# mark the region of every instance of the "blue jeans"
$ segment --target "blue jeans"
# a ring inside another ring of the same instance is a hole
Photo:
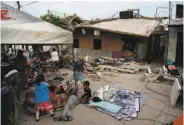
[[[83,73],[79,71],[74,71],[74,77],[76,81],[83,81]]]

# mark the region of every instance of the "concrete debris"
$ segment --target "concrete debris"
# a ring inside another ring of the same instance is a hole
[[[94,68],[92,67],[88,67],[85,69],[89,72],[93,72],[94,70]]]
[[[114,61],[114,59],[110,57],[103,57],[103,56],[100,58],[107,60]]]
[[[159,72],[161,71],[157,68],[150,68],[152,73],[157,74],[161,73]]]
[[[97,67],[99,68],[97,69],[105,69],[103,70],[107,69],[113,72],[127,73],[132,73],[130,74],[137,73],[137,70],[133,69],[135,70],[129,69],[118,68],[114,67],[105,65],[101,65]]]
[[[97,71],[96,74],[97,78],[99,79],[103,78],[103,74],[102,73]]]

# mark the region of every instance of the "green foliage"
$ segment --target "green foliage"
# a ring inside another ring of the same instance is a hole
[[[48,13],[46,14],[41,16],[40,18],[44,21],[48,22],[52,24],[60,27],[66,29],[67,27],[67,22],[66,24],[65,19],[59,17],[52,14],[53,13]]]

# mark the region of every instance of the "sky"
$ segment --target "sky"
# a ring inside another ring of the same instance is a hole
[[[51,10],[60,12],[65,13],[69,15],[76,13],[76,14],[84,19],[108,18],[112,17],[113,14],[117,13],[115,17],[119,16],[117,12],[121,11],[125,11],[128,9],[140,9],[140,14],[144,16],[154,17],[156,10],[157,7],[167,7],[169,6],[169,2],[160,0],[161,1],[109,1],[105,2],[101,1],[75,1],[46,1],[39,1],[30,5],[24,6],[29,3],[34,2],[32,1],[20,1],[20,4],[24,7],[20,9],[25,12],[29,13],[34,16],[39,17],[42,15],[47,13],[47,10]],[[161,16],[168,16],[168,9],[163,9],[158,11],[158,15]],[[17,6],[16,1],[7,1],[3,3],[5,3],[14,7],[17,8]]]

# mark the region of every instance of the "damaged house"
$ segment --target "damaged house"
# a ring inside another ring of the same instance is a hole
[[[167,59],[168,60],[169,60],[176,63],[176,65],[183,67],[183,5],[179,5],[179,3],[176,7],[176,18],[170,21],[169,25],[168,23],[169,31],[169,35],[168,52],[166,53]]]
[[[74,44],[74,48],[86,49],[91,50],[91,51],[87,51],[90,53],[84,53],[88,56],[107,56],[107,55],[103,55],[104,51],[112,53],[108,55],[109,56],[110,56],[114,58],[118,58],[122,57],[122,52],[125,48],[134,53],[135,53],[138,59],[142,60],[146,57],[148,48],[148,42],[151,35],[155,30],[159,24],[161,22],[159,21],[154,19],[138,18],[133,18],[131,19],[120,19],[104,20],[96,22],[92,22],[83,24],[81,24],[75,27],[73,31]],[[100,52],[96,55],[91,55],[89,54],[94,52],[92,52],[92,51],[98,51]],[[102,55],[99,54],[100,53],[102,53]]]

